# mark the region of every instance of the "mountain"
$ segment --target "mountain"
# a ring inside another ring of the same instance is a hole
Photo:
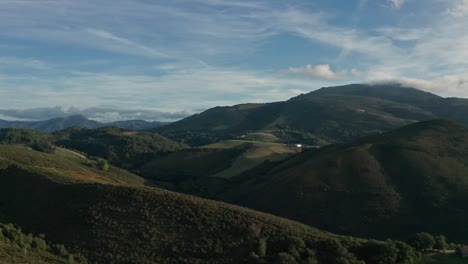
[[[79,115],[67,117],[61,117],[48,120],[44,121],[6,121],[4,120],[0,121],[0,128],[22,128],[33,129],[38,131],[47,132],[52,132],[64,129],[69,127],[76,126],[91,128],[95,128],[103,126],[102,124],[96,121],[90,120],[84,117]]]
[[[96,161],[73,157],[38,152],[19,145],[0,145],[0,219],[10,222],[33,234],[43,234],[53,243],[65,244],[72,255],[82,254],[92,263],[133,263],[137,264],[158,263],[359,263],[358,259],[366,261],[387,258],[386,253],[377,253],[371,249],[391,249],[393,263],[406,256],[407,251],[398,250],[399,242],[381,242],[334,235],[293,221],[235,206],[176,193],[145,185],[145,181],[137,176],[113,167],[103,171]],[[0,250],[4,247],[0,241]]]
[[[146,130],[155,128],[169,124],[169,122],[165,122],[153,121],[151,122],[143,120],[126,120],[124,121],[117,121],[105,124],[107,125],[105,126],[112,126],[133,130]]]
[[[241,175],[229,179],[229,183],[225,183],[225,189],[218,193],[218,198],[230,202],[300,221],[333,232],[364,237],[384,238],[389,237],[405,237],[412,233],[423,231],[445,235],[452,240],[467,243],[468,227],[465,222],[468,216],[468,128],[450,121],[435,120],[415,123],[389,132],[360,139],[351,143],[332,145],[316,150],[310,150],[283,161],[266,163]]]
[[[228,107],[216,107],[168,125],[152,130],[172,139],[194,146],[199,146],[222,140],[233,139],[259,133],[277,138],[276,142],[289,143],[301,143],[311,145],[325,145],[330,143],[345,142],[364,136],[376,134],[403,126],[418,121],[441,118],[453,120],[468,125],[468,99],[446,98],[412,88],[404,87],[398,84],[383,84],[377,85],[355,84],[344,86],[324,88],[292,98],[287,101],[263,104],[245,104]]]
[[[150,129],[165,125],[168,123],[155,121],[151,122],[146,121],[142,120],[135,120],[119,121],[108,123],[102,123],[92,120],[90,120],[83,116],[79,115],[72,115],[74,116],[54,118],[49,120],[39,121],[12,121],[0,120],[0,128],[17,128],[32,129],[38,131],[51,133],[57,131],[76,126],[86,128],[98,128],[108,126],[112,126],[134,130],[139,130]]]

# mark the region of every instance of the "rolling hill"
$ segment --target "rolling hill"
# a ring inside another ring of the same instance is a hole
[[[397,249],[397,242],[370,242],[366,240],[335,235],[292,221],[232,205],[203,199],[146,186],[139,177],[112,167],[108,172],[100,170],[87,160],[38,152],[19,145],[0,145],[0,219],[17,225],[28,232],[45,235],[49,241],[67,245],[71,254],[82,254],[92,263],[251,263],[363,263],[358,261],[386,257],[383,253],[368,253],[367,248],[390,248],[394,251],[393,263],[404,254]],[[0,242],[0,258],[4,248]]]
[[[107,127],[95,129],[73,127],[71,128],[59,131],[53,134],[54,138],[54,144],[83,152],[89,155],[104,158],[110,162],[118,166],[129,169],[137,167],[146,162],[152,160],[157,153],[164,153],[182,149],[187,146],[174,142],[168,139],[153,133],[144,132],[140,132],[114,127]]]
[[[212,194],[225,188],[229,178],[233,177],[251,169],[265,162],[284,160],[300,152],[300,148],[283,144],[264,142],[241,140],[228,140],[196,148],[189,148],[168,153],[157,154],[154,159],[133,170],[138,174],[154,181],[165,188],[195,195],[211,198],[217,198]]]
[[[455,241],[467,243],[468,231],[465,221],[468,217],[468,128],[450,121],[436,120],[415,123],[383,134],[367,137],[348,144],[326,146],[322,149],[308,151],[281,162],[266,163],[241,175],[230,179],[229,187],[218,194],[218,198],[252,208],[297,220],[333,232],[358,236],[382,238],[389,237],[404,237],[414,232],[427,231],[436,234],[443,234]]]
[[[174,140],[186,143],[192,146],[199,146],[222,140],[232,139],[257,133],[276,138],[278,142],[287,143],[300,143],[312,145],[325,145],[329,143],[346,142],[363,136],[376,134],[403,126],[418,121],[441,118],[453,120],[468,125],[468,100],[456,98],[445,98],[412,88],[403,87],[398,84],[381,84],[377,85],[355,84],[343,86],[324,88],[292,98],[287,101],[263,104],[245,104],[228,107],[216,107],[174,123],[152,130]]]

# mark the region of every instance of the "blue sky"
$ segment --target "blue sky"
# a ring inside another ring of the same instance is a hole
[[[147,0],[0,0],[0,109],[20,109],[61,106],[62,112],[71,109],[109,109],[99,117],[117,119],[121,110],[143,110],[158,113],[191,113],[218,105],[229,105],[246,102],[267,102],[281,100],[325,86],[362,82],[396,81],[445,96],[468,97],[468,48],[468,0],[289,0],[177,0],[169,1]]]

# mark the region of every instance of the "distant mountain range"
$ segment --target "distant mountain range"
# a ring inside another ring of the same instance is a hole
[[[49,133],[61,130],[67,128],[75,126],[86,128],[98,128],[108,126],[114,126],[134,130],[142,130],[155,128],[164,125],[169,124],[165,122],[160,122],[156,121],[150,122],[142,120],[133,120],[119,121],[108,123],[102,123],[92,120],[80,115],[74,115],[72,116],[55,118],[43,121],[12,121],[0,120],[0,128],[20,128],[31,129],[43,132],[49,132]]]
[[[383,84],[377,85],[354,84],[344,86],[324,88],[280,102],[261,104],[244,104],[227,107],[216,107],[201,113],[153,130],[169,138],[194,146],[199,146],[222,140],[248,136],[254,133],[268,134],[276,138],[278,142],[291,143],[299,142],[311,145],[324,145],[337,142],[344,142],[364,136],[379,133],[393,129],[418,121],[440,118],[453,120],[463,124],[468,124],[468,99],[452,98],[445,98],[413,88],[404,87],[398,84]]]

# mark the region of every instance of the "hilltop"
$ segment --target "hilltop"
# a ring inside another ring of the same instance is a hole
[[[381,84],[377,85],[355,84],[343,86],[324,88],[280,102],[261,104],[244,104],[227,107],[216,107],[168,125],[152,130],[176,141],[183,142],[192,146],[199,146],[222,140],[233,139],[260,133],[283,143],[301,143],[311,145],[325,145],[330,143],[345,142],[367,135],[377,134],[419,121],[441,118],[450,119],[468,125],[468,100],[455,98],[445,98],[413,88],[404,87],[398,84]]]

